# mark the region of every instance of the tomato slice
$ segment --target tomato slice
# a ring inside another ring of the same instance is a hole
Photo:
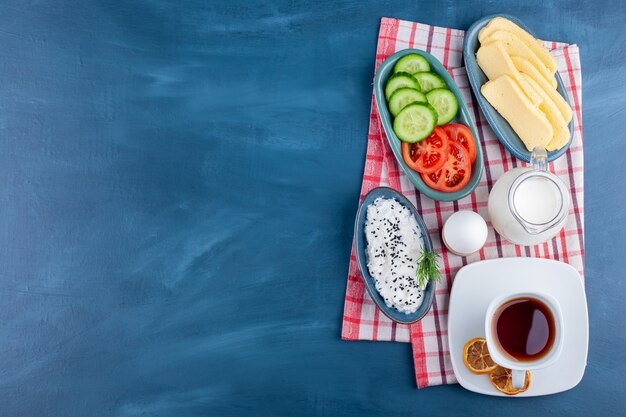
[[[413,144],[402,142],[402,154],[404,162],[412,169],[420,173],[431,173],[436,171],[442,167],[447,158],[449,138],[441,127],[436,127],[429,137],[419,142]]]
[[[470,129],[466,126],[462,124],[451,123],[443,126],[443,128],[448,136],[450,140],[455,140],[463,145],[463,146],[468,152],[472,164],[475,161],[477,152],[476,147],[477,145],[475,140]]]
[[[454,141],[449,141],[449,152],[445,163],[438,171],[427,174],[421,174],[422,179],[430,188],[444,192],[454,192],[463,188],[469,181],[471,174],[471,164],[468,151],[460,144]]]

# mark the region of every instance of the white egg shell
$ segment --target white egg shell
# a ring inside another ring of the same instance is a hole
[[[469,255],[481,249],[487,240],[488,230],[485,220],[476,212],[464,210],[456,212],[449,217],[445,223],[442,232],[443,241],[447,248],[452,252],[459,255]]]

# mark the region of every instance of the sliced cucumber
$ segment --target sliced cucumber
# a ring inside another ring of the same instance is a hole
[[[458,103],[454,94],[450,90],[443,88],[445,89],[435,89],[426,94],[427,99],[429,103],[436,110],[438,117],[437,125],[443,125],[449,123],[456,115],[458,111]]]
[[[422,140],[428,137],[434,129],[437,123],[437,113],[435,109],[427,103],[413,103],[408,105],[400,111],[394,120],[393,129],[399,139],[405,142],[414,143]]]
[[[418,81],[422,90],[422,92],[426,93],[434,89],[443,88],[447,88],[445,81],[438,75],[431,72],[420,72],[413,75]]]
[[[396,89],[389,99],[389,109],[391,113],[394,117],[405,107],[409,104],[416,102],[422,102],[427,103],[426,96],[422,93],[412,88],[406,87]]]
[[[422,91],[418,82],[411,74],[403,72],[398,73],[394,74],[388,79],[385,90],[385,96],[388,101],[391,96],[397,89],[407,87]]]
[[[427,60],[422,56],[418,54],[408,54],[399,59],[396,63],[394,67],[394,73],[402,72],[406,72],[412,74],[420,72],[430,71],[430,66]]]

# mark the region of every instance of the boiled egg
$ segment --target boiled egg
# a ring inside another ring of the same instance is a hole
[[[450,252],[460,256],[467,256],[481,249],[486,242],[488,231],[486,221],[477,213],[472,211],[464,210],[453,214],[448,218],[443,227],[442,234],[443,242]]]

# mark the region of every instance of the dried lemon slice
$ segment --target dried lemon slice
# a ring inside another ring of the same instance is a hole
[[[525,391],[529,388],[530,383],[531,379],[531,373],[528,371],[526,371],[524,386],[520,389],[514,388],[512,382],[512,373],[510,369],[504,368],[500,366],[496,366],[496,368],[490,373],[489,377],[492,384],[497,389],[505,394],[510,395],[515,395]]]
[[[466,343],[464,347],[463,358],[465,364],[470,371],[476,374],[485,374],[494,370],[498,365],[495,364],[490,355],[488,350],[486,340],[483,338],[474,338]]]

